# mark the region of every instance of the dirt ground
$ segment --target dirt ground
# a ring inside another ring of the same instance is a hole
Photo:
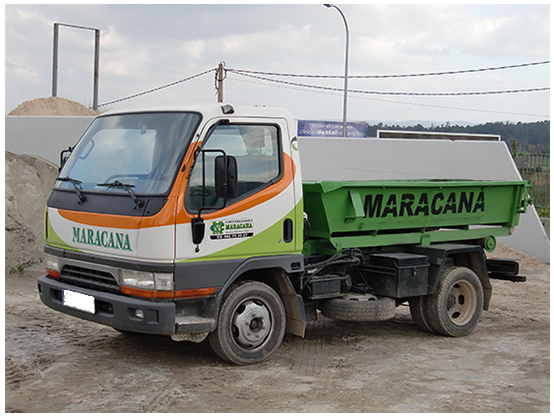
[[[5,404],[7,412],[348,412],[550,412],[550,373],[549,266],[537,268],[520,270],[529,280],[525,283],[493,281],[494,291],[490,310],[484,313],[474,334],[463,338],[449,338],[420,332],[411,320],[408,307],[399,306],[396,318],[388,322],[367,324],[337,322],[324,318],[309,324],[305,339],[287,336],[282,346],[270,360],[255,366],[240,367],[226,364],[216,357],[207,343],[177,343],[168,338],[152,336],[125,336],[110,328],[84,321],[50,310],[39,301],[36,288],[36,277],[42,273],[38,270],[6,275],[5,304]]]

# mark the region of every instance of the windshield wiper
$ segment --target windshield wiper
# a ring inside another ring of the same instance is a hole
[[[131,197],[135,203],[135,205],[134,209],[141,208],[144,206],[144,202],[138,198],[137,197],[132,188],[136,185],[122,183],[117,180],[109,183],[101,183],[96,185],[98,186],[112,188],[117,188],[122,189],[128,193]]]
[[[68,182],[72,184],[74,184],[73,185],[78,197],[78,204],[82,204],[86,201],[86,197],[82,192],[82,190],[81,181],[68,177],[57,177],[56,179],[57,181]]]

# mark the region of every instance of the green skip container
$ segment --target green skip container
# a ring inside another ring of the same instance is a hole
[[[531,182],[523,181],[426,180],[382,181],[324,181],[303,183],[304,208],[309,224],[309,237],[305,243],[303,253],[307,255],[318,254],[331,254],[341,249],[350,248],[370,249],[382,246],[416,245],[473,240],[481,240],[486,250],[493,251],[496,244],[495,237],[510,235],[519,221],[519,214],[526,212],[527,206],[532,203],[531,192]]]

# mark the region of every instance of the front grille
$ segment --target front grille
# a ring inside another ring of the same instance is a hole
[[[115,292],[119,292],[119,286],[114,276],[110,273],[91,269],[72,265],[65,265],[60,274],[61,280],[62,280],[80,287],[99,289]]]

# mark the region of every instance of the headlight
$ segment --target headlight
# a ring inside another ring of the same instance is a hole
[[[137,271],[129,270],[121,270],[122,284],[124,286],[136,287],[137,288],[149,290],[155,290],[154,277],[153,273]]]
[[[173,291],[173,273],[156,273],[121,269],[121,285],[124,286],[131,287],[139,289],[157,291]]]
[[[60,273],[59,260],[58,258],[52,255],[48,254],[44,254],[44,266],[46,270],[47,273],[51,276],[59,278],[60,277]]]
[[[171,273],[154,273],[154,277],[155,287],[156,290],[162,290],[166,291],[173,290],[173,274]]]
[[[57,271],[59,271],[59,267],[58,258],[52,255],[48,254],[44,254],[44,267],[50,270]]]
[[[124,269],[119,269],[119,273],[122,293],[127,295],[153,299],[167,300],[174,299],[179,299],[194,298],[212,296],[216,291],[218,287],[213,287],[179,290],[174,292],[174,273],[165,273],[147,272]]]

